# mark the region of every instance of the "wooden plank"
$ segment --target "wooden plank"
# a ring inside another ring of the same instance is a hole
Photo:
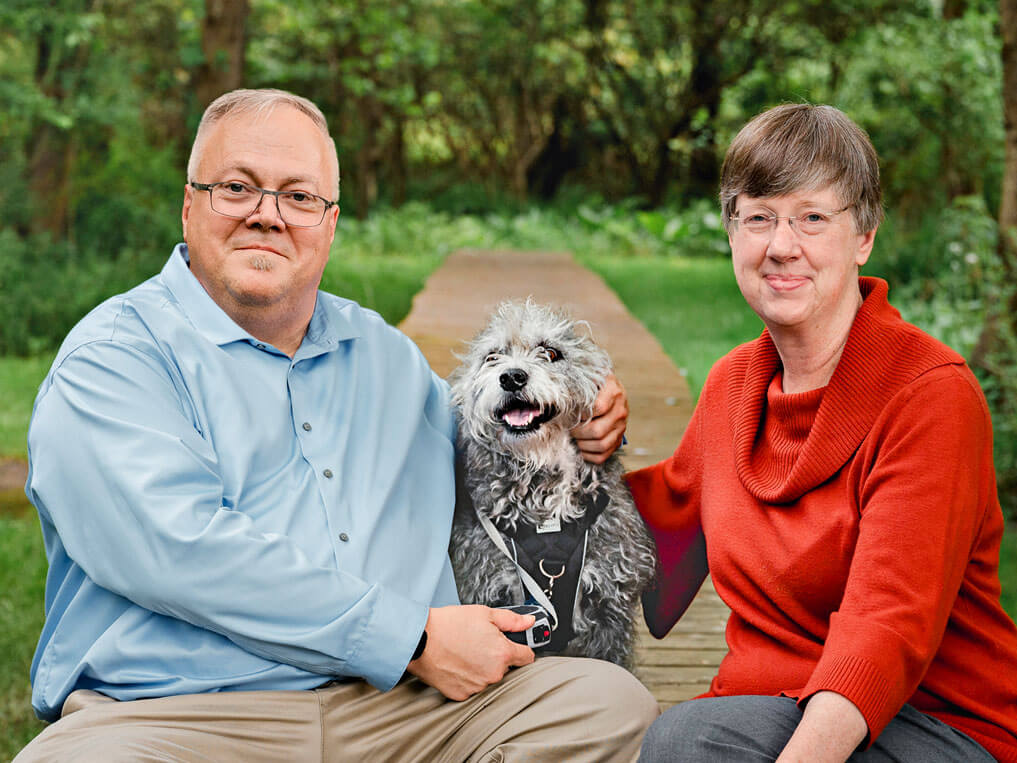
[[[664,639],[658,640],[649,635],[637,636],[636,643],[636,651],[644,651],[667,650],[677,648],[706,648],[727,649],[722,637],[720,639],[715,632],[700,633],[696,632],[673,632]]]
[[[673,648],[668,650],[637,651],[637,662],[640,667],[693,666],[708,666],[715,670],[726,651],[717,649],[689,649]]]
[[[675,684],[664,686],[656,686],[648,685],[648,688],[660,705],[662,710],[675,704],[701,695],[709,690],[709,683],[701,684],[685,684],[681,685]]]

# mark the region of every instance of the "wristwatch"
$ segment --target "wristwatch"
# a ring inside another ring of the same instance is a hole
[[[411,658],[411,662],[421,657],[427,644],[427,639],[428,635],[426,630],[424,630],[416,647]]]

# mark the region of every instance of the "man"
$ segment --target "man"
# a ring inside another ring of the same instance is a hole
[[[604,662],[548,658],[535,663],[532,651],[507,639],[501,631],[524,629],[533,619],[502,610],[458,605],[447,549],[453,502],[453,420],[446,387],[407,338],[352,302],[317,291],[337,222],[338,161],[324,118],[312,103],[282,91],[237,91],[221,97],[206,110],[192,149],[182,215],[184,238],[158,276],[97,308],[69,334],[39,392],[29,434],[30,470],[27,493],[39,511],[50,565],[46,596],[47,619],[32,668],[33,704],[40,717],[56,721],[23,751],[16,760],[514,760],[611,760],[632,758],[658,708],[632,676]],[[613,382],[598,401],[603,414],[575,434],[591,460],[601,460],[618,445],[626,414],[624,395]]]

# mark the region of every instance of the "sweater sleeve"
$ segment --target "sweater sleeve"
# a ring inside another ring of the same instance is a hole
[[[903,389],[886,407],[850,468],[861,470],[853,483],[860,517],[858,535],[841,607],[831,615],[829,633],[820,659],[799,699],[802,705],[817,692],[829,689],[848,698],[859,708],[868,723],[870,744],[914,693],[937,652],[994,487],[990,419],[984,399],[971,373],[959,365],[934,368]]]
[[[692,601],[708,574],[705,542],[700,517],[702,462],[699,435],[701,416],[697,409],[675,453],[669,458],[653,466],[629,473],[626,478],[637,507],[645,520],[656,545],[659,562],[657,583],[643,595],[644,616],[650,631],[656,638],[664,638]]]

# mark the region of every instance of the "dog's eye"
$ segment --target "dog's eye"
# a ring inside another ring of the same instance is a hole
[[[500,356],[496,353],[489,353],[484,359],[484,364],[495,362]]]
[[[539,350],[545,357],[548,361],[553,362],[559,361],[562,357],[560,352],[554,348],[549,346],[540,346]]]

